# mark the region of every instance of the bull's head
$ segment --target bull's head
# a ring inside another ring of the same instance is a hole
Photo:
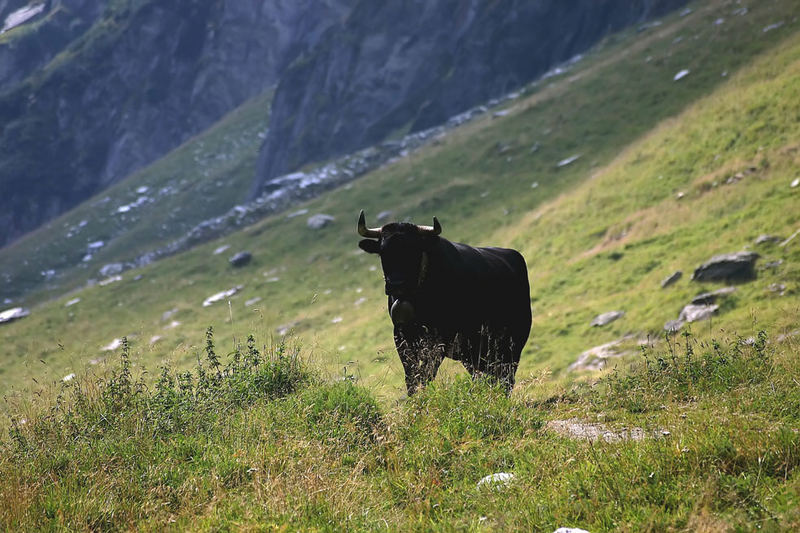
[[[386,294],[401,300],[408,298],[420,288],[425,278],[429,251],[437,241],[442,229],[437,217],[433,217],[433,226],[423,226],[407,223],[391,223],[378,228],[370,228],[366,227],[364,211],[361,210],[358,222],[358,233],[365,238],[359,242],[359,247],[366,252],[380,255],[384,276]]]

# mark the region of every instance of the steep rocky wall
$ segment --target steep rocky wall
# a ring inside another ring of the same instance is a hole
[[[361,0],[348,19],[309,55],[297,61],[282,77],[273,102],[269,134],[261,150],[251,197],[258,196],[269,179],[291,171],[310,161],[321,160],[368,146],[398,131],[417,131],[443,122],[451,116],[530,81],[557,64],[584,51],[608,33],[664,13],[686,3],[686,0],[533,0],[416,0],[381,2]]]
[[[104,16],[48,64],[16,85],[0,87],[0,243],[5,244],[160,156],[207,127],[241,103],[275,84],[280,74],[297,55],[313,47],[330,25],[339,23],[355,0],[170,0],[130,0]]]

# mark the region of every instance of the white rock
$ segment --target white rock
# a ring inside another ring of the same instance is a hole
[[[206,298],[202,303],[203,307],[208,307],[215,303],[223,300],[234,295],[238,292],[244,287],[240,286],[237,286],[232,288],[225,291],[222,291]]]
[[[176,320],[173,320],[162,329],[167,330],[173,329],[180,326],[181,324],[182,323]]]
[[[558,162],[556,166],[560,168],[568,165],[574,162],[580,158],[582,154],[577,154],[572,156],[571,156]]]
[[[215,249],[213,253],[214,255],[218,255],[223,253],[230,248],[230,245],[226,244],[222,245]]]
[[[588,531],[578,528],[565,527],[561,527],[554,531],[554,533],[589,533]]]
[[[686,69],[683,69],[674,75],[673,80],[673,81],[677,81],[685,77],[689,74],[690,74],[690,70]]]
[[[141,186],[136,189],[136,193],[138,194],[142,194],[146,193],[149,189],[149,187],[147,186]]]
[[[100,281],[99,284],[101,286],[106,286],[108,285],[122,280],[122,277],[119,275],[114,275],[116,276],[112,276]]]
[[[340,323],[343,321],[343,317],[339,316],[332,318],[331,323],[337,324],[335,323]]]
[[[248,307],[257,303],[261,301],[263,299],[262,298],[257,296],[257,297],[252,298],[245,301],[245,306]]]
[[[793,180],[790,185],[791,188],[795,188],[799,186],[797,185],[800,185],[800,178],[797,178]]]
[[[285,217],[289,219],[293,218],[307,214],[309,210],[304,208],[293,212],[289,214]]]
[[[29,310],[21,307],[16,307],[0,312],[0,323],[10,322],[27,316],[31,313]]]
[[[120,338],[115,338],[107,345],[101,348],[102,351],[112,351],[118,349],[121,345],[122,347],[122,342]]]
[[[477,487],[480,488],[484,486],[489,486],[495,488],[502,488],[508,486],[514,478],[514,474],[502,472],[485,476],[478,482]]]
[[[64,382],[68,382],[74,379],[77,376],[73,373],[70,373],[62,378],[63,383]]]
[[[763,33],[764,33],[780,28],[784,24],[783,20],[773,24],[771,24],[763,28]]]
[[[65,307],[69,307],[74,305],[80,302],[82,300],[79,298],[75,298],[70,300],[65,303]]]
[[[101,241],[95,241],[88,244],[87,246],[89,250],[95,250],[101,248],[105,245],[104,241],[100,240]]]
[[[367,300],[367,298],[366,297],[362,297],[357,300],[354,303],[355,306],[359,306],[366,302]]]
[[[0,30],[0,34],[26,22],[41,12],[46,8],[46,4],[44,2],[34,5],[29,5],[16,10],[10,13],[6,18],[3,26]]]
[[[163,338],[161,335],[155,335],[150,338],[149,343],[151,345],[155,344],[157,342]]]

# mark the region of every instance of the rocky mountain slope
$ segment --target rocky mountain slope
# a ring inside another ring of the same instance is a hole
[[[296,62],[282,77],[273,102],[271,129],[262,149],[251,197],[258,196],[269,179],[297,169],[305,163],[357,150],[398,133],[421,130],[446,121],[451,116],[515,88],[580,53],[608,33],[661,14],[686,3],[682,0],[653,0],[629,2],[603,1],[560,2],[551,0],[494,2],[470,0],[446,0],[378,3],[367,0],[359,2],[345,22],[315,49],[314,53]]]
[[[281,72],[296,56],[313,46],[330,26],[346,15],[353,0],[280,0],[266,3],[254,0],[231,2],[212,0],[180,0],[172,2],[129,0],[111,3],[86,1],[81,5],[106,7],[100,19],[43,67],[21,81],[0,87],[0,183],[4,191],[0,203],[0,244],[4,244],[168,152],[172,148],[211,125],[225,113],[275,84]],[[26,37],[32,34],[29,24],[43,24],[35,21],[9,30],[2,37],[5,48],[16,50],[2,62],[11,70],[24,57]],[[54,1],[45,20],[68,8]]]

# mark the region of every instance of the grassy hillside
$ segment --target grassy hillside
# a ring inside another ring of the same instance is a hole
[[[125,349],[113,372],[103,379],[68,383],[50,409],[28,410],[0,444],[0,527],[7,530],[232,530],[553,531],[559,527],[580,527],[592,531],[796,531],[800,524],[800,434],[800,397],[797,340],[777,351],[761,334],[751,346],[736,342],[701,345],[689,336],[662,352],[646,352],[646,359],[625,377],[610,375],[594,387],[578,387],[539,403],[465,378],[439,381],[400,406],[382,407],[371,391],[348,380],[324,383],[297,358],[298,348],[281,344],[260,350],[253,340],[226,360],[218,356],[210,336],[200,365],[180,375],[165,368],[151,388],[131,370]],[[509,483],[478,483],[497,472],[514,476]]]
[[[72,210],[0,251],[0,271],[4,274],[2,294],[16,299],[24,294],[30,303],[45,301],[68,290],[85,285],[88,279],[100,278],[98,270],[107,263],[131,261],[183,235],[201,221],[216,216],[244,201],[255,167],[255,161],[268,120],[272,91],[268,91],[239,106],[206,131],[183,144],[165,156]],[[88,244],[103,241],[104,247],[89,250]],[[42,273],[54,269],[53,275],[45,280]],[[90,250],[91,259],[81,261]],[[131,206],[128,211],[120,212],[126,206]]]
[[[305,217],[277,216],[222,240],[124,275],[121,282],[86,289],[34,308],[32,317],[2,327],[0,383],[6,391],[21,390],[86,369],[108,354],[100,348],[127,334],[138,364],[151,368],[166,357],[182,367],[195,361],[195,341],[210,323],[216,327],[219,345],[229,347],[247,330],[269,338],[280,326],[291,327],[311,349],[313,359],[333,373],[350,372],[390,398],[402,393],[402,372],[393,347],[377,263],[356,248],[355,215],[361,207],[372,217],[387,207],[397,217],[427,223],[435,213],[443,223],[445,238],[478,245],[512,245],[522,250],[530,267],[534,313],[533,335],[522,356],[519,379],[550,371],[561,383],[576,377],[565,369],[583,350],[624,337],[660,339],[662,328],[693,295],[717,286],[688,281],[693,268],[713,255],[749,247],[761,232],[787,237],[797,228],[797,189],[788,185],[797,175],[798,103],[798,37],[792,2],[770,2],[753,6],[745,15],[724,1],[699,4],[689,16],[675,15],[654,28],[614,36],[567,73],[531,87],[500,117],[490,116],[452,132],[432,146],[303,206],[313,212],[334,214],[337,222],[317,232],[306,227]],[[776,267],[760,270],[757,281],[740,286],[713,321],[692,325],[701,338],[720,329],[750,337],[761,326],[777,334],[796,328],[798,240],[786,246],[764,245],[760,265],[780,260]],[[227,265],[227,255],[243,248],[254,252],[254,262],[239,271]],[[627,311],[623,318],[601,329],[588,326],[594,315],[614,309]],[[229,301],[201,308],[204,298],[241,284],[242,290]],[[676,285],[663,291],[658,282],[677,268],[686,273]],[[169,211],[155,209],[142,219],[170,225]],[[202,204],[185,197],[183,210],[202,210]],[[232,246],[228,253],[214,256],[211,251],[224,243]],[[578,154],[576,162],[559,168],[557,162]],[[691,73],[677,82],[672,79],[683,68]],[[729,185],[725,181],[741,172],[744,178]],[[783,284],[783,291],[770,292],[771,284]],[[82,301],[67,308],[64,304],[77,296]],[[137,180],[118,185],[133,190]],[[111,261],[124,242],[107,255]]]

